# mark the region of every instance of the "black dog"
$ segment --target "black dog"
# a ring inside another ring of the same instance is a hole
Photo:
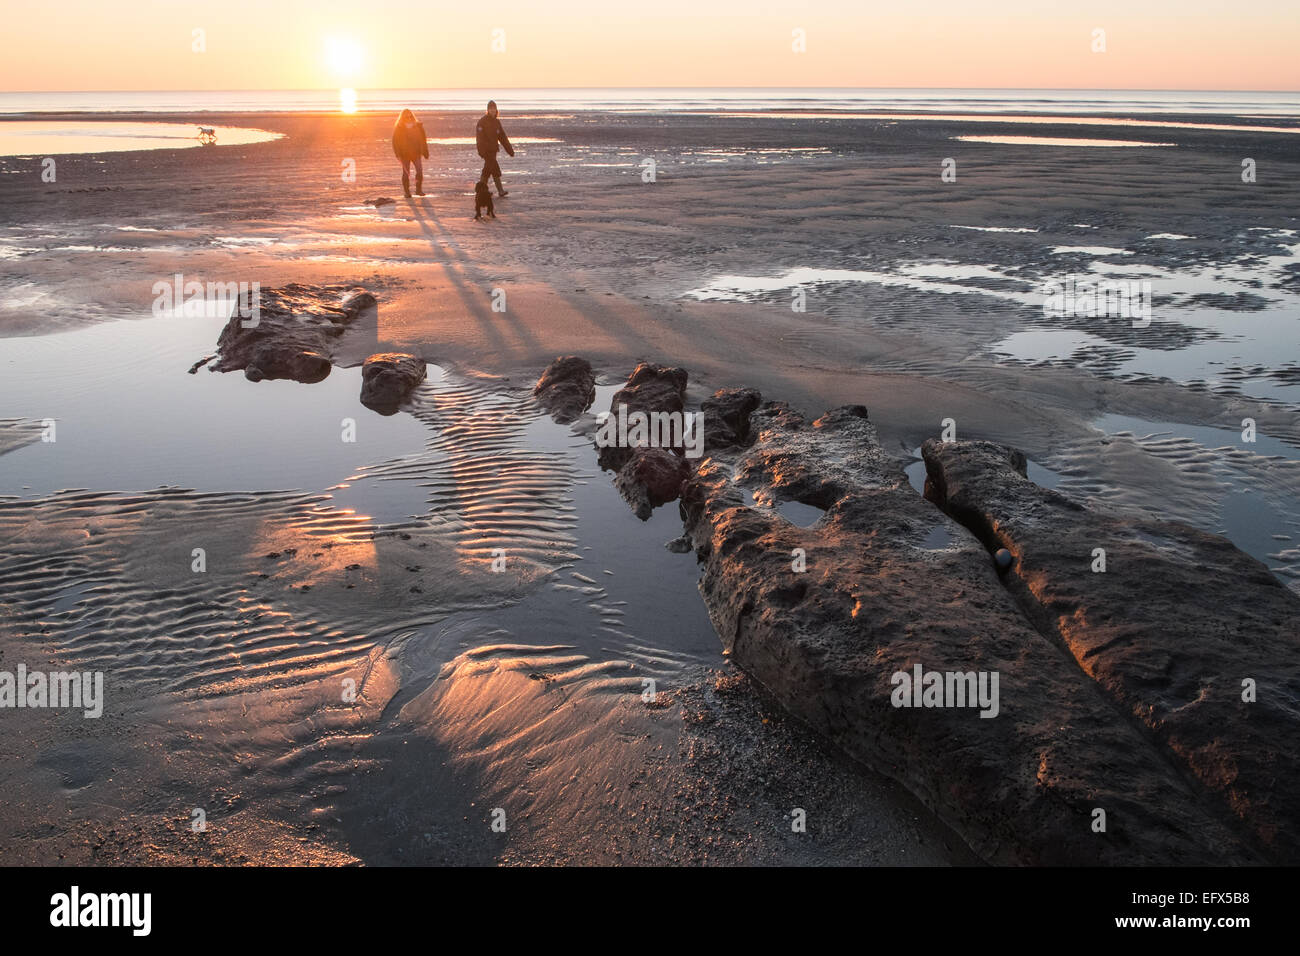
[[[485,182],[479,181],[475,187],[475,220],[483,218],[482,211],[486,207],[487,217],[496,218],[495,216],[493,200],[489,188]]]

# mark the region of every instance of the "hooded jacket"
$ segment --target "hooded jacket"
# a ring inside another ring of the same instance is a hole
[[[490,159],[496,156],[499,146],[503,146],[509,156],[514,157],[514,150],[499,119],[488,114],[484,114],[477,123],[476,132],[477,153],[483,159]]]
[[[422,123],[418,121],[412,126],[405,126],[400,123],[395,125],[392,140],[393,150],[398,159],[407,162],[413,161],[419,157],[429,158],[426,132]]]

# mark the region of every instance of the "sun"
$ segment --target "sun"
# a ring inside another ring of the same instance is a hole
[[[340,78],[351,78],[360,70],[364,57],[364,51],[357,41],[349,37],[332,36],[325,39],[325,50],[326,62],[333,73]]]

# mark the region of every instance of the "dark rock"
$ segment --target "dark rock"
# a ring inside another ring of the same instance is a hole
[[[690,461],[665,448],[645,447],[632,450],[630,458],[615,476],[613,483],[641,520],[648,520],[654,508],[678,498],[683,481],[690,476],[692,469]]]
[[[385,205],[391,205],[395,204],[395,199],[385,196],[366,199],[364,204],[377,207]]]
[[[710,398],[701,403],[703,418],[705,453],[741,446],[748,442],[750,435],[749,422],[751,413],[761,404],[761,395],[758,390],[750,388],[720,389]]]
[[[595,398],[595,375],[591,365],[585,358],[570,355],[555,358],[543,373],[534,387],[533,394],[540,405],[548,411],[557,422],[566,424],[574,421],[586,411]]]
[[[1267,568],[1220,537],[1182,525],[1088,509],[1025,478],[1021,453],[986,442],[925,443],[923,450],[933,495],[942,506],[992,548],[1006,548],[1015,558],[1015,570],[1005,578],[1010,592],[1041,633],[1068,651],[1080,672],[1102,690],[1114,709],[1135,723],[1212,805],[1238,822],[1274,862],[1300,862],[1300,619],[1300,599],[1277,581]],[[1243,701],[1243,680],[1256,681],[1256,701]]]
[[[366,358],[362,368],[362,387],[360,399],[361,403],[372,410],[388,415],[394,414],[410,394],[426,378],[426,364],[422,359],[406,353],[379,353]]]
[[[330,358],[320,352],[301,349],[289,344],[268,342],[257,345],[245,368],[245,376],[252,381],[267,379],[291,379],[304,383],[313,383],[321,381],[329,375],[331,368]]]
[[[684,535],[665,543],[665,548],[673,553],[687,553],[693,550],[693,546],[689,537]]]
[[[731,658],[793,714],[856,758],[902,782],[988,862],[1032,864],[1196,864],[1256,862],[1261,858],[1220,815],[1205,807],[1159,745],[1133,723],[1056,644],[1035,630],[1002,584],[985,548],[958,524],[910,489],[900,462],[884,453],[861,407],[838,409],[811,423],[784,405],[767,403],[751,414],[752,447],[706,459],[683,487],[681,509],[704,571],[700,586],[712,620]],[[978,707],[895,707],[895,675],[912,675],[917,664],[927,671],[999,676],[998,715],[984,719]],[[747,505],[755,488],[769,500],[796,500],[827,509],[815,528],[798,528],[772,509]],[[952,539],[942,550],[925,546],[937,526]],[[1093,832],[1094,809],[1106,812],[1106,831]]]
[[[649,414],[657,412],[683,413],[685,405],[685,393],[688,377],[684,369],[641,362],[634,370],[625,386],[613,395],[610,406],[611,415],[620,415],[620,406],[624,406],[622,413],[628,415],[634,412]],[[602,469],[618,471],[631,459],[632,449],[613,445],[599,447],[598,460]]]
[[[352,288],[342,299],[339,310],[342,317],[331,321],[346,323],[353,321],[365,310],[376,307],[377,301],[373,294],[362,288]]]
[[[211,370],[223,372],[243,370],[250,380],[288,378],[303,382],[318,382],[329,374],[334,342],[359,315],[376,304],[374,296],[365,290],[339,286],[316,287],[293,283],[277,289],[262,290],[259,295],[256,322],[236,312],[223,329],[217,343],[218,353],[210,366]]]
[[[649,363],[641,363],[633,371],[624,387],[614,394],[611,400],[611,411],[621,405],[626,405],[629,411],[682,411],[684,407],[685,393],[688,380],[687,372],[683,368],[662,366]]]

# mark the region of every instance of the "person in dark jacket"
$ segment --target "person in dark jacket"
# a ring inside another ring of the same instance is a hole
[[[423,126],[409,109],[404,109],[399,116],[394,128],[392,144],[395,155],[402,162],[402,183],[406,198],[411,198],[409,171],[411,164],[414,163],[416,174],[416,194],[424,196],[422,159],[429,156],[426,132]]]
[[[489,101],[485,115],[478,121],[476,129],[477,152],[484,160],[484,165],[479,182],[486,183],[490,177],[494,179],[497,187],[498,194],[503,197],[509,194],[503,187],[501,179],[502,175],[497,156],[499,147],[503,146],[509,156],[514,157],[514,150],[498,118],[498,111],[495,101]]]

